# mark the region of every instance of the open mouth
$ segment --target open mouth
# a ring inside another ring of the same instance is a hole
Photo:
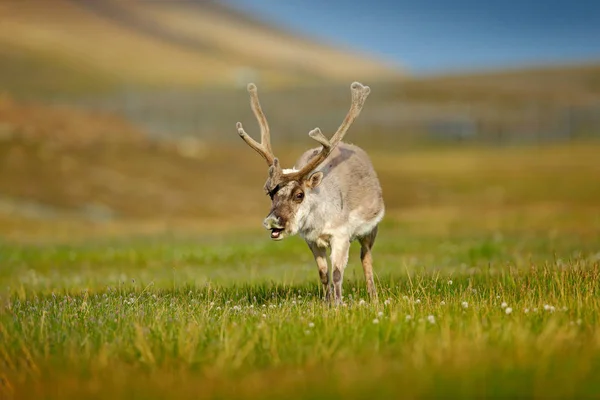
[[[284,229],[282,228],[272,228],[271,231],[271,238],[274,239],[280,239],[282,235],[282,233]]]

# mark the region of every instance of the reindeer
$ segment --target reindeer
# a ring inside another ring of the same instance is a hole
[[[378,226],[384,215],[384,205],[379,181],[367,153],[357,146],[342,142],[347,130],[358,116],[371,89],[355,81],[351,86],[352,100],[351,106],[344,120],[331,139],[327,139],[318,127],[309,132],[309,136],[320,144],[320,148],[311,149],[305,152],[291,169],[282,169],[271,148],[269,125],[260,105],[256,84],[248,84],[252,110],[260,126],[261,142],[257,142],[246,133],[241,123],[237,122],[237,130],[241,138],[265,159],[268,165],[268,177],[263,190],[270,196],[272,203],[269,213],[263,222],[264,227],[269,230],[271,239],[276,241],[298,234],[305,240],[314,255],[325,294],[325,298],[337,305],[342,303],[342,291],[343,273],[348,261],[350,244],[357,239],[361,246],[361,259],[369,295],[372,300],[377,300],[372,267],[372,250],[378,230]],[[333,281],[327,262],[327,248],[331,249],[330,257],[333,273]]]

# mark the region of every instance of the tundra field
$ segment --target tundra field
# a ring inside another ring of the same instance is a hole
[[[600,143],[589,141],[600,133],[600,67],[598,63],[412,78],[406,72],[364,55],[303,38],[212,1],[102,1],[35,0],[0,3],[0,400],[35,399],[251,399],[600,398]],[[258,81],[273,134],[273,147],[284,168],[315,143],[305,133],[318,125],[329,138],[349,109],[348,83],[358,79],[374,89],[366,107],[345,140],[367,150],[381,183],[386,210],[373,251],[375,281],[380,301],[369,302],[357,244],[353,243],[344,279],[344,304],[336,308],[324,302],[318,270],[309,248],[298,236],[274,243],[262,225],[271,203],[262,190],[268,172],[264,162],[238,138],[234,122],[241,121],[255,140],[260,136],[244,88],[252,80]]]
[[[143,217],[114,222],[84,222],[74,219],[38,219],[13,213],[0,219],[4,238],[0,244],[0,361],[2,398],[63,399],[124,398],[483,398],[596,398],[600,397],[600,169],[597,144],[491,149],[447,149],[394,152],[370,152],[381,181],[388,209],[373,251],[379,303],[369,302],[355,242],[344,280],[345,306],[331,307],[323,302],[317,268],[308,247],[297,236],[275,244],[260,224],[270,204],[260,190],[266,173],[260,160],[241,143],[233,148],[233,159],[249,168],[223,168],[222,159],[208,155],[203,168],[192,169],[199,174],[218,175],[225,192],[235,177],[237,195],[219,199],[226,212],[213,227],[173,220],[168,226],[143,221]],[[34,176],[36,167],[46,171],[54,164],[47,158],[21,170],[14,163],[11,174]],[[108,165],[111,157],[98,155],[84,158],[88,164]],[[57,203],[62,194],[49,178],[42,181]],[[180,171],[191,175],[190,159]],[[134,166],[141,149],[127,160]],[[0,185],[6,185],[4,168]],[[176,169],[176,159],[167,164]]]

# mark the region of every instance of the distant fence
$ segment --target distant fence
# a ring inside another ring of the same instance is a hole
[[[579,105],[566,105],[554,106],[532,102],[516,107],[509,108],[474,102],[415,102],[387,95],[384,87],[374,90],[354,128],[353,140],[370,134],[373,140],[388,141],[416,140],[470,142],[483,142],[493,144],[571,140],[584,136],[600,137],[600,101]],[[250,109],[248,96],[244,89],[224,91],[186,91],[180,90],[153,92],[124,89],[118,93],[103,97],[68,99],[55,98],[53,102],[89,109],[98,109],[116,113],[139,125],[151,135],[158,138],[195,137],[206,140],[228,140],[237,138],[235,123],[241,120],[250,132],[258,134],[258,128]],[[272,140],[288,143],[305,142],[307,132],[318,125],[324,132],[332,132],[340,124],[349,106],[350,97],[348,88],[329,88],[325,90],[321,88],[313,90],[306,88],[284,91],[273,91],[260,94],[262,104],[274,134]]]

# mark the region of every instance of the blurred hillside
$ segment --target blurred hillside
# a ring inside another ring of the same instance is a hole
[[[361,144],[386,147],[394,143],[400,145],[429,142],[506,144],[511,143],[538,143],[575,140],[600,136],[600,64],[542,68],[386,81],[362,81],[373,89],[364,111],[354,125],[348,140]],[[57,98],[54,102],[119,114],[140,126],[152,136],[169,139],[193,139],[205,142],[220,141],[238,141],[234,122],[241,121],[250,128],[255,124],[245,87],[232,90],[209,89],[133,90],[125,89],[104,95],[84,96],[74,99]],[[276,89],[259,85],[260,98],[273,132],[273,143],[311,145],[307,132],[318,125],[324,132],[334,132],[349,108],[349,81],[342,83],[307,84]]]
[[[375,60],[288,34],[241,14],[217,1],[72,0],[27,0],[23,1],[2,1],[0,7],[0,86],[12,91],[36,94],[67,92],[91,92],[106,91],[119,86],[186,87],[227,86],[244,85],[250,79],[272,85],[295,84],[302,82],[357,79],[372,80],[395,76],[400,73]]]
[[[130,221],[165,224],[174,221],[206,224],[211,231],[220,225],[257,227],[269,204],[261,189],[267,172],[264,164],[239,138],[234,124],[241,120],[251,136],[259,133],[245,85],[252,80],[258,84],[261,102],[272,129],[273,148],[286,167],[292,164],[302,151],[315,145],[306,133],[318,125],[328,136],[339,126],[350,105],[349,83],[357,80],[373,88],[364,110],[346,137],[369,151],[382,182],[388,216],[406,218],[421,215],[462,219],[475,207],[530,213],[563,210],[584,210],[597,205],[599,172],[596,147],[588,139],[600,139],[600,64],[549,66],[519,70],[426,77],[412,77],[369,58],[294,36],[211,1],[75,0],[28,0],[0,2],[0,232],[45,229],[54,236],[61,224]],[[432,144],[459,144],[465,148],[427,148]],[[560,143],[567,146],[536,146]]]
[[[386,147],[390,143],[436,142],[535,143],[570,140],[597,136],[600,131],[600,64],[551,66],[518,70],[420,78],[413,78],[378,61],[335,47],[317,43],[273,27],[215,1],[77,0],[27,0],[2,2],[0,9],[0,89],[18,100],[28,100],[120,115],[154,137],[205,142],[237,140],[234,122],[254,123],[244,86],[252,80],[258,84],[263,105],[273,129],[275,144],[310,144],[305,133],[317,126],[329,132],[337,127],[348,107],[348,85],[356,79],[374,88],[366,110],[356,124],[348,140]]]
[[[126,221],[207,223],[210,230],[221,226],[258,226],[270,202],[261,189],[267,173],[265,163],[241,141],[238,146],[150,140],[129,123],[109,115],[28,104],[19,104],[5,98],[0,104],[0,209],[0,231],[19,232],[32,224],[34,232],[42,226],[55,233],[68,221],[82,221],[88,223]],[[434,150],[408,151],[374,150],[370,153],[383,185],[388,218],[414,216],[436,210],[444,218],[476,209],[542,213],[560,210],[584,210],[598,206],[600,170],[596,158],[598,146],[580,145],[492,149]],[[306,147],[279,146],[275,151],[285,165],[291,165]]]

